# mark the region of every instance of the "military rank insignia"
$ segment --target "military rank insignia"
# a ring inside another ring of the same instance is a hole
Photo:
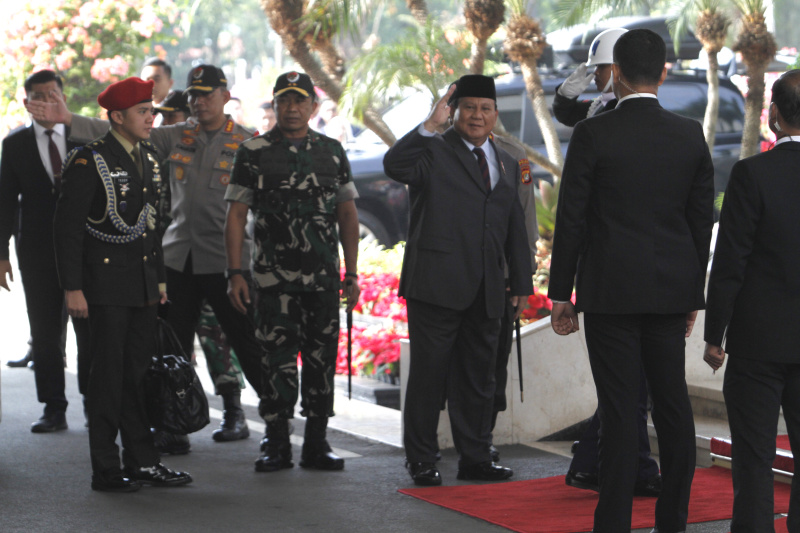
[[[83,158],[79,158],[75,160],[74,164],[77,165],[87,165],[88,163],[87,159]]]
[[[522,184],[529,184],[532,182],[531,167],[530,161],[526,158],[519,160],[519,164],[521,172],[521,180]]]

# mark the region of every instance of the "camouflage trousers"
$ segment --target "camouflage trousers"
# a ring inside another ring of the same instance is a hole
[[[241,367],[235,352],[228,343],[225,335],[210,305],[204,302],[196,332],[206,359],[208,370],[214,384],[215,395],[222,395],[245,388],[245,384]]]
[[[294,409],[298,396],[298,380],[302,388],[301,415],[308,417],[333,417],[334,377],[338,349],[339,323],[339,294],[335,291],[288,293],[257,291],[255,310],[256,336],[263,344],[266,354],[263,363],[266,373],[259,409],[260,414],[265,421],[293,418]],[[298,351],[303,364],[299,381],[297,363]]]

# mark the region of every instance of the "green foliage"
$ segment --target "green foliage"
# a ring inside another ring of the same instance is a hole
[[[726,193],[722,192],[717,195],[717,196],[714,201],[714,205],[715,209],[717,212],[721,212],[725,194]]]
[[[378,109],[387,103],[387,98],[398,95],[403,88],[420,87],[428,91],[434,100],[438,98],[440,89],[467,72],[466,64],[469,54],[469,45],[459,32],[445,30],[431,20],[424,26],[413,24],[403,38],[391,44],[381,44],[357,58],[350,65],[344,81],[346,87],[343,107],[348,114],[360,118],[367,103]]]
[[[154,45],[161,38],[165,25],[177,15],[172,2],[167,0],[154,4],[147,0],[49,0],[26,0],[13,5],[10,12],[3,13],[7,20],[0,38],[0,85],[0,110],[6,128],[22,122],[26,116],[21,102],[24,95],[23,82],[32,72],[47,68],[53,69],[64,78],[65,92],[72,108],[83,113],[95,114],[99,109],[95,98],[108,84],[128,76],[132,63],[155,51]]]

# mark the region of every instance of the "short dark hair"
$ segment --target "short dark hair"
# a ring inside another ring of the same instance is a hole
[[[772,102],[776,105],[781,116],[792,128],[800,128],[800,69],[793,69],[782,74],[775,82],[772,87]]]
[[[170,79],[172,78],[172,69],[170,65],[165,61],[157,57],[153,57],[146,60],[142,68],[149,66],[157,67],[161,67]]]
[[[634,84],[656,84],[660,80],[666,61],[666,46],[664,40],[656,33],[648,29],[635,29],[622,34],[616,42],[613,51],[613,59],[627,80]]]
[[[31,93],[34,84],[41,84],[55,81],[60,89],[63,90],[63,82],[61,77],[52,70],[41,70],[30,75],[24,83],[24,88],[26,93]]]

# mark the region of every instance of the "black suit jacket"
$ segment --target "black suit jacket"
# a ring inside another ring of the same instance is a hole
[[[508,261],[511,295],[526,295],[532,293],[532,272],[523,213],[516,188],[521,178],[518,161],[494,144],[502,176],[491,193],[487,193],[476,159],[453,128],[432,137],[422,136],[415,128],[396,143],[385,155],[384,167],[388,176],[409,186],[411,209],[408,241],[406,246],[399,292],[402,296],[456,310],[466,309],[475,299],[482,280],[485,288],[486,312],[491,319],[503,315],[505,298],[505,282],[504,269]]]
[[[0,259],[9,259],[8,241],[15,234],[17,245],[17,256],[21,270],[36,268],[53,268],[55,264],[55,257],[53,249],[53,221],[58,195],[41,159],[38,149],[33,125],[13,131],[2,142],[2,159],[0,163],[0,244]],[[74,142],[67,141],[67,151],[77,146]],[[17,210],[19,219],[16,225]],[[65,135],[69,139],[69,130]]]
[[[59,277],[62,288],[66,290],[82,290],[89,305],[141,306],[156,302],[159,298],[158,284],[166,280],[160,240],[156,227],[148,227],[142,236],[128,243],[105,242],[87,232],[87,225],[107,235],[118,236],[123,235],[112,223],[107,215],[107,195],[92,153],[97,152],[104,160],[112,179],[117,211],[126,225],[133,226],[146,202],[157,209],[160,195],[161,177],[155,170],[157,166],[154,147],[148,143],[139,143],[145,175],[141,177],[132,159],[119,142],[110,133],[81,149],[68,160],[64,170],[62,192],[57,205],[55,217],[55,244]]]
[[[720,347],[725,339],[725,350],[733,357],[788,363],[800,363],[800,332],[796,326],[796,319],[800,314],[800,217],[798,211],[800,196],[800,142],[787,142],[776,145],[773,150],[739,161],[734,165],[724,199],[708,290],[708,303],[705,319],[705,341]]]
[[[568,300],[575,283],[577,292],[576,310],[613,314],[653,313],[665,314],[686,312],[703,308],[705,275],[713,222],[713,164],[699,123],[664,110],[655,98],[634,98],[617,105],[616,109],[579,122],[575,128],[568,150],[559,192],[548,296],[555,300]]]

